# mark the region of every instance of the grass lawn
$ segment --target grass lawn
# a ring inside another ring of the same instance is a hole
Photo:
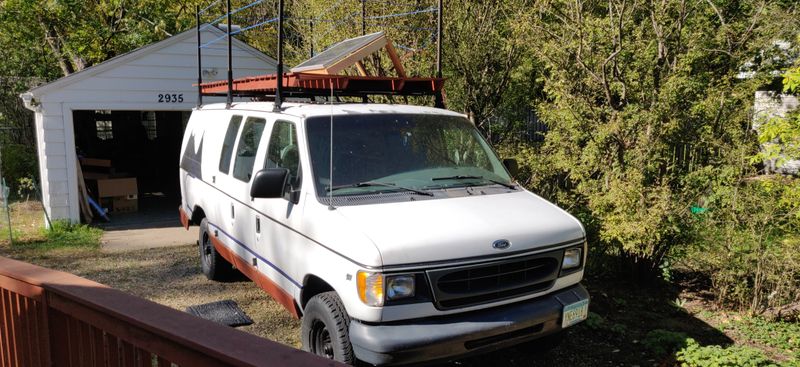
[[[40,242],[46,240],[45,234],[42,230],[45,221],[41,203],[37,201],[27,201],[25,202],[16,202],[10,204],[11,218],[11,227],[14,241],[18,243],[25,243]],[[8,246],[10,241],[9,234],[9,228],[6,214],[5,207],[0,207],[0,245]]]
[[[688,345],[689,357],[708,358],[730,352],[742,353],[739,348],[763,356],[765,362],[752,365],[761,366],[772,361],[788,366],[800,366],[800,327],[796,324],[773,322],[715,309],[702,291],[684,284],[644,286],[614,277],[594,277],[590,275],[584,282],[592,296],[589,320],[569,329],[563,343],[551,351],[546,352],[527,345],[451,362],[444,365],[465,366],[501,365],[506,366],[668,366],[679,365],[674,352]],[[219,283],[206,280],[200,271],[197,250],[194,245],[113,253],[104,253],[97,245],[98,232],[83,227],[66,229],[57,237],[31,229],[27,242],[10,247],[7,243],[0,245],[0,254],[43,266],[73,273],[183,311],[188,306],[225,299],[234,300],[256,322],[240,330],[299,348],[299,321],[292,319],[285,310],[260,289],[247,280]],[[699,347],[718,344],[720,350]]]

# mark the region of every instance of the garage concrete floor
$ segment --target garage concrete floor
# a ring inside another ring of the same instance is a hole
[[[145,197],[140,199],[139,211],[131,213],[109,213],[110,222],[96,224],[104,230],[101,240],[102,249],[106,252],[113,252],[186,245],[196,243],[198,236],[198,226],[191,227],[188,231],[182,227],[178,218],[177,204],[171,199]]]

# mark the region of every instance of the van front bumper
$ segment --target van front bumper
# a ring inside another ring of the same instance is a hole
[[[561,330],[562,312],[565,305],[589,299],[589,294],[582,285],[578,284],[541,297],[488,309],[458,314],[382,324],[366,324],[354,319],[350,324],[349,333],[356,357],[360,360],[374,365],[404,364],[443,359],[500,349],[548,335]]]

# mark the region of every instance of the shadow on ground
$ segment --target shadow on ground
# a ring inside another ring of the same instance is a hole
[[[683,343],[668,336],[682,333],[704,345],[713,344],[726,346],[734,343],[725,334],[685,311],[681,306],[681,288],[663,284],[644,286],[634,282],[612,278],[589,277],[583,282],[591,295],[590,314],[589,320],[568,329],[560,345],[549,351],[536,350],[534,342],[474,357],[451,362],[447,366],[602,366],[668,366],[677,365],[672,353]]]

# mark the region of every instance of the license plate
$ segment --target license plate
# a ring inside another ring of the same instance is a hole
[[[589,300],[587,299],[578,302],[566,305],[563,309],[562,328],[566,328],[586,319],[588,315],[588,310]]]

